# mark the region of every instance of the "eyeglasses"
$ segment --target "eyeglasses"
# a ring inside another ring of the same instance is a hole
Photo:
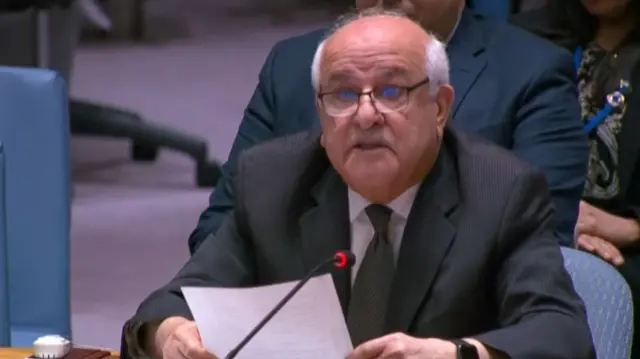
[[[318,98],[325,111],[329,116],[338,117],[350,117],[358,111],[360,104],[360,100],[362,96],[369,96],[373,107],[381,114],[403,111],[409,105],[410,101],[410,93],[416,89],[424,85],[429,83],[429,77],[413,85],[407,87],[390,85],[376,88],[364,92],[351,89],[340,89],[328,92],[322,92],[318,94]]]

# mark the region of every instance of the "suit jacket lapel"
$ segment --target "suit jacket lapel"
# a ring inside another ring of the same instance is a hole
[[[311,271],[316,266],[330,257],[337,251],[350,248],[350,225],[349,220],[347,187],[336,172],[330,167],[312,190],[314,202],[311,208],[304,212],[299,221],[301,233],[303,260],[307,271]],[[333,273],[333,278],[343,311],[346,316],[350,291],[350,270],[340,270]]]
[[[464,10],[461,18],[453,37],[447,45],[447,51],[450,59],[451,77],[451,83],[455,91],[455,98],[452,113],[452,117],[455,115],[463,100],[486,65],[486,61],[482,55],[484,51],[485,45],[482,28],[479,24],[479,22],[469,10]]]
[[[458,193],[456,176],[453,161],[448,158],[444,146],[440,158],[428,178],[424,181],[419,190],[405,228],[399,255],[386,318],[386,332],[407,332],[416,314],[428,293],[439,270],[440,266],[450,247],[456,233],[454,225],[449,221],[448,217],[452,210],[458,202]]]

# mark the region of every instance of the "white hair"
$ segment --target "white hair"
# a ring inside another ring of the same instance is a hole
[[[429,80],[429,91],[431,96],[435,96],[442,85],[447,85],[450,83],[449,74],[449,61],[444,44],[432,36],[432,39],[425,44],[425,71],[426,75]],[[326,39],[319,44],[314,55],[311,67],[311,77],[313,88],[318,93],[320,89],[320,68],[326,41]]]
[[[430,39],[424,46],[425,70],[426,75],[429,80],[429,91],[431,96],[435,96],[441,86],[449,84],[449,61],[444,43],[437,39],[434,34],[429,33]],[[340,19],[328,34],[329,37],[341,28],[354,21],[364,17],[383,16],[391,16],[407,18],[404,14],[396,11],[382,10],[373,8],[356,14],[346,16]],[[320,89],[320,69],[327,39],[326,37],[318,46],[313,58],[311,68],[311,78],[313,87],[317,93]]]

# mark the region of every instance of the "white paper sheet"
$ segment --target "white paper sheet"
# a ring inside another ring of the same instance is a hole
[[[237,359],[343,359],[351,352],[352,346],[345,321],[331,275],[328,274],[311,279],[262,329],[238,354]],[[225,357],[298,282],[289,282],[275,285],[250,288],[217,288],[183,287],[182,291],[198,326],[205,347],[221,359]]]

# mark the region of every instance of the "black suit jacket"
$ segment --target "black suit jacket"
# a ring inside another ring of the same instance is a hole
[[[640,142],[637,137],[640,132],[640,62],[637,62],[632,71],[630,82],[632,92],[626,96],[627,109],[623,118],[621,132],[619,136],[619,155],[618,170],[620,178],[620,195],[619,208],[602,208],[619,216],[640,218]],[[542,8],[532,11],[519,14],[511,18],[513,23],[572,52],[579,45],[574,36],[565,29],[554,22],[547,8]]]
[[[518,28],[485,19],[466,9],[456,31],[447,47],[451,68],[451,81],[456,93],[451,123],[454,127],[479,134],[497,144],[513,151],[517,156],[534,165],[546,175],[557,211],[558,235],[562,244],[572,243],[579,202],[584,185],[588,154],[587,141],[582,129],[572,59],[570,54]],[[208,235],[217,231],[225,217],[233,208],[233,193],[231,185],[239,154],[247,148],[270,139],[311,129],[319,130],[319,121],[314,103],[314,94],[310,78],[310,69],[313,55],[326,30],[321,30],[285,40],[275,45],[262,68],[258,85],[246,110],[228,160],[223,169],[223,176],[212,195],[209,208],[202,213],[197,227],[188,240],[192,254]]]
[[[594,353],[584,308],[563,265],[560,249],[553,235],[553,208],[544,176],[518,160],[511,153],[487,143],[447,130],[442,152],[433,171],[422,183],[409,216],[402,241],[386,322],[386,332],[405,332],[418,337],[458,338],[473,337],[516,358],[594,358]],[[235,287],[252,286],[300,279],[315,266],[339,250],[351,247],[347,187],[330,165],[317,136],[304,133],[252,148],[242,155],[238,165],[234,209],[214,238],[206,241],[170,283],[147,297],[125,329],[143,322],[171,316],[192,317],[180,291],[180,286],[214,286]],[[333,274],[337,292],[345,312],[349,301],[350,281],[348,270]]]

